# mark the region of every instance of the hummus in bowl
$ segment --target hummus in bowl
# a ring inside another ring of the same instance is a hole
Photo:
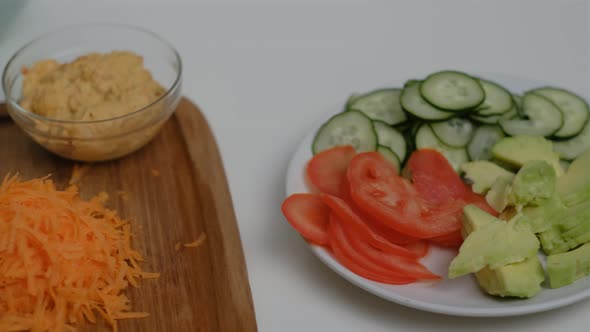
[[[29,44],[15,54],[4,70],[3,85],[8,101],[8,113],[22,129],[37,142],[52,152],[69,159],[84,161],[102,161],[122,157],[144,146],[156,135],[163,124],[174,111],[180,99],[181,63],[177,52],[157,36],[145,31],[128,26],[90,25],[77,29],[65,30],[47,35]],[[69,38],[76,51],[64,58],[62,52],[55,54],[38,54],[52,37],[57,42]],[[87,52],[81,52],[76,43],[94,46]],[[100,47],[100,40],[109,46]]]

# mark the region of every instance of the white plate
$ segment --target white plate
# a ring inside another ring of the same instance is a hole
[[[480,290],[474,278],[470,275],[451,280],[446,278],[448,264],[457,253],[452,250],[431,246],[430,252],[422,261],[430,270],[444,277],[440,282],[418,282],[407,285],[386,285],[365,279],[351,272],[335,260],[328,251],[319,246],[311,245],[311,250],[320,260],[338,274],[350,282],[367,291],[388,300],[405,306],[427,311],[451,315],[489,317],[521,315],[549,310],[565,306],[590,297],[590,277],[580,280],[571,285],[556,289],[550,289],[545,286],[541,293],[530,299],[504,299],[492,297],[485,294]],[[317,128],[313,129],[300,144],[291,161],[288,168],[286,182],[286,190],[288,196],[293,193],[309,191],[304,178],[305,165],[312,158],[311,147],[312,140]],[[481,76],[496,81],[512,91],[518,93],[547,84],[537,83],[529,80],[504,76],[486,74]],[[339,111],[339,105],[319,119],[318,128],[325,119]]]

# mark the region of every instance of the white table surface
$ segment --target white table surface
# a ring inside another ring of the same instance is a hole
[[[350,92],[367,90],[386,84],[400,84],[405,80],[442,68],[515,75],[552,83],[588,95],[590,85],[588,1],[436,1],[251,1],[212,1],[205,3],[194,1],[28,1],[0,0],[0,65],[4,65],[15,50],[37,35],[70,23],[99,22],[121,22],[143,26],[169,39],[178,49],[184,60],[184,93],[201,106],[215,133],[226,168],[244,247],[259,329],[263,331],[411,331],[590,331],[590,300],[550,312],[521,317],[488,319],[450,317],[422,312],[384,301],[351,285],[319,262],[281,216],[279,207],[284,196],[284,178],[288,162],[298,143],[325,110],[341,104]]]

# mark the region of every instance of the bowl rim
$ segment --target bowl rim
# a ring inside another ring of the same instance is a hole
[[[84,125],[102,123],[118,120],[133,116],[139,114],[157,104],[170,95],[179,85],[181,81],[183,69],[182,59],[179,53],[173,45],[161,36],[147,29],[133,25],[121,23],[83,23],[81,24],[71,24],[40,35],[22,46],[10,57],[3,70],[1,78],[2,82],[2,89],[6,99],[7,104],[13,107],[19,112],[38,120],[54,123],[74,125]],[[19,105],[17,101],[9,94],[7,78],[8,70],[19,55],[32,45],[46,38],[74,29],[92,28],[93,27],[104,27],[117,28],[137,31],[153,37],[160,42],[172,52],[178,64],[178,68],[174,82],[167,88],[165,93],[149,104],[131,112],[126,114],[106,119],[86,121],[66,120],[51,118],[40,115],[26,109]]]

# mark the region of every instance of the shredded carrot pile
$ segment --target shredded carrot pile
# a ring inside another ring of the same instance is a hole
[[[69,181],[69,185],[74,185],[78,184],[90,169],[91,168],[91,164],[81,164],[83,165],[78,164],[74,164],[72,171],[71,177]]]
[[[184,244],[184,247],[188,247],[188,248],[192,247],[196,247],[200,246],[204,242],[206,238],[206,234],[205,233],[201,233],[197,240],[193,241],[189,243]]]
[[[5,178],[0,187],[0,331],[75,331],[75,326],[84,322],[96,323],[98,313],[117,331],[117,319],[146,317],[148,313],[131,311],[131,303],[124,293],[129,284],[137,287],[139,278],[157,278],[160,274],[144,272],[137,263],[144,260],[139,253],[131,248],[131,228],[128,221],[120,219],[116,212],[103,207],[109,195],[102,193],[88,201],[82,200],[75,185],[63,191],[57,190],[51,180],[47,178],[22,181],[16,176]]]

